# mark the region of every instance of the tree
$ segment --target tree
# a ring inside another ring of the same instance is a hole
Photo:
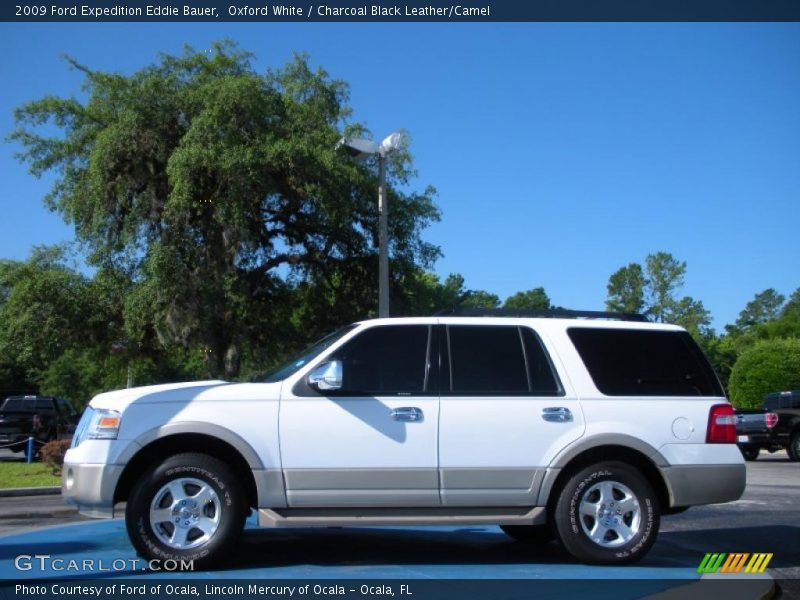
[[[793,316],[794,315],[800,317],[800,288],[796,288],[790,296],[788,300],[784,305],[780,313],[780,317],[784,318]]]
[[[441,311],[462,308],[496,308],[501,304],[498,296],[484,290],[471,290],[466,287],[464,276],[452,272],[443,282],[433,273],[418,270],[407,274],[398,285],[394,298],[395,310],[394,315],[421,316],[431,315]]]
[[[45,371],[48,365],[70,347],[83,346],[98,342],[104,335],[107,327],[106,318],[97,303],[89,279],[67,266],[66,249],[37,247],[27,261],[0,261],[0,288],[4,289],[5,300],[0,309],[0,355],[11,357],[23,368],[28,377],[35,380]]]
[[[515,309],[544,310],[552,308],[551,300],[542,286],[525,291],[518,292],[507,298],[503,306],[504,308]]]
[[[482,290],[469,290],[461,301],[460,306],[468,308],[481,308],[494,309],[499,307],[501,302],[498,296],[489,292]]]
[[[20,155],[34,175],[55,171],[56,182],[44,202],[75,225],[77,237],[90,249],[89,264],[123,273],[135,284],[126,297],[124,319],[128,337],[190,354],[203,349],[209,376],[237,377],[244,356],[264,360],[262,349],[279,336],[296,310],[289,299],[298,294],[324,310],[314,322],[323,320],[332,294],[347,293],[337,314],[350,320],[368,315],[376,299],[377,246],[376,165],[352,162],[333,148],[343,135],[366,135],[366,127],[353,122],[342,130],[338,127],[350,114],[347,85],[320,69],[312,70],[305,56],[297,56],[283,68],[260,75],[252,67],[251,56],[228,42],[215,43],[210,54],[187,49],[182,56],[169,56],[128,76],[93,70],[69,58],[69,63],[85,75],[87,100],[47,96],[16,109],[17,128],[9,137],[23,146]],[[391,155],[389,170],[392,267],[398,275],[429,266],[440,251],[420,238],[420,231],[440,216],[433,202],[434,189],[406,192],[414,170],[406,147]],[[63,135],[39,127],[53,124]],[[349,281],[371,281],[355,289]]]
[[[733,368],[730,379],[730,397],[736,407],[751,408],[760,406],[764,396],[771,392],[800,388],[800,338],[761,340],[740,355]]]
[[[611,275],[607,287],[606,309],[610,311],[639,314],[645,311],[644,304],[646,280],[641,265],[637,263],[632,263],[621,268]]]
[[[688,331],[697,339],[708,339],[715,336],[711,326],[711,314],[704,306],[702,301],[696,300],[689,296],[685,296],[679,300],[671,303],[667,311],[666,318],[668,322],[682,326]]]
[[[741,330],[775,319],[780,315],[780,310],[785,301],[785,297],[772,288],[769,288],[756,294],[753,300],[750,301],[740,313],[735,323],[735,327]]]
[[[674,293],[683,286],[686,269],[686,262],[678,261],[668,252],[658,252],[647,256],[645,261],[647,277],[646,289],[647,293],[647,312],[656,322],[665,322],[674,306],[675,302]]]
[[[662,251],[647,255],[644,270],[639,263],[631,263],[612,274],[608,281],[606,306],[608,310],[623,312],[641,313],[646,315],[653,321],[686,324],[687,329],[695,328],[698,333],[706,334],[710,332],[710,314],[703,306],[701,302],[687,296],[679,300],[676,296],[677,291],[683,286],[686,269],[686,262],[677,260],[672,254]]]

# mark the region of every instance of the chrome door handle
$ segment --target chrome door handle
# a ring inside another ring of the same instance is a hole
[[[565,407],[547,407],[542,410],[542,419],[549,422],[563,423],[573,421],[573,416],[571,411]]]
[[[418,407],[400,407],[392,410],[390,414],[392,419],[397,421],[412,422],[422,421],[423,413]]]

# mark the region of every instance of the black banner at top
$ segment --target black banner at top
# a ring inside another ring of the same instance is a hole
[[[0,20],[7,22],[324,22],[590,22],[643,22],[647,21],[704,22],[737,22],[758,21],[765,22],[800,21],[800,0],[400,0],[396,2],[381,0],[46,0],[40,1],[19,0],[0,4]]]

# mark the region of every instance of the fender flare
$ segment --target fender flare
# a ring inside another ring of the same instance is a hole
[[[665,467],[669,467],[669,462],[656,448],[638,438],[630,435],[617,433],[603,433],[580,439],[560,451],[551,462],[545,473],[540,489],[537,505],[542,506],[547,506],[549,498],[556,480],[562,471],[579,455],[589,450],[605,446],[615,446],[627,448],[640,453],[652,462],[659,472]]]
[[[249,443],[240,436],[229,429],[212,423],[197,421],[183,421],[163,425],[149,430],[135,437],[134,444],[129,445],[118,458],[117,463],[126,465],[141,449],[158,440],[178,434],[198,434],[217,438],[229,444],[243,457],[252,470],[261,470],[265,469],[263,462],[257,453]]]

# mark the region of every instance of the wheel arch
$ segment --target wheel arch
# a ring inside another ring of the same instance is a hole
[[[570,447],[556,457],[545,475],[539,494],[539,505],[548,507],[548,514],[558,496],[560,490],[571,476],[580,469],[593,463],[609,461],[620,461],[631,465],[643,474],[655,491],[661,506],[662,513],[669,513],[671,505],[671,493],[667,482],[661,472],[660,467],[668,466],[668,462],[658,451],[639,439],[623,435],[609,435],[590,440],[586,443]]]
[[[173,455],[188,452],[196,452],[210,455],[220,459],[232,468],[243,485],[245,496],[250,507],[259,507],[259,484],[254,472],[263,470],[263,464],[253,448],[237,435],[224,428],[204,423],[182,423],[162,427],[149,431],[137,438],[137,444],[132,444],[127,452],[121,457],[119,462],[125,465],[114,491],[114,503],[126,501],[135,482],[151,465]]]

